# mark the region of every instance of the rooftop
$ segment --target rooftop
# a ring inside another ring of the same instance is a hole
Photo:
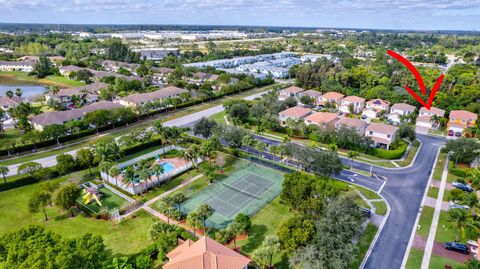
[[[305,116],[311,113],[312,110],[308,108],[306,108],[299,106],[294,106],[296,107],[289,108],[285,110],[280,112],[279,114],[284,116],[296,118],[300,118]]]
[[[366,131],[368,132],[372,131],[373,132],[385,134],[393,135],[397,132],[398,128],[394,126],[382,123],[372,123],[367,127]]]
[[[441,117],[443,117],[445,114],[445,110],[440,109],[432,106],[429,110],[422,106],[420,109],[420,112],[423,113],[427,113],[437,115]]]
[[[411,105],[404,103],[397,103],[392,106],[392,110],[396,110],[409,111],[414,111],[415,109],[415,107]]]
[[[348,96],[344,98],[343,101],[346,102],[358,103],[365,102],[365,99],[361,97],[355,96]]]
[[[359,119],[354,118],[350,118],[344,117],[337,121],[336,124],[338,126],[343,125],[350,128],[359,129],[363,127],[368,124],[364,121]]]
[[[137,93],[129,95],[120,99],[121,100],[131,103],[139,104],[148,102],[177,95],[186,92],[186,93],[190,92],[188,90],[172,86],[168,86],[170,87],[163,88],[156,91],[145,93]]]
[[[452,119],[459,119],[472,120],[470,119],[476,120],[478,119],[478,115],[474,113],[464,110],[452,110],[449,117]]]
[[[376,106],[384,107],[388,108],[390,104],[389,102],[381,99],[374,99],[369,101],[368,100],[367,105]]]
[[[305,120],[313,122],[319,124],[324,123],[328,123],[333,121],[337,119],[337,115],[335,113],[325,112],[317,112],[305,118]]]
[[[344,97],[344,95],[340,93],[334,92],[328,92],[324,94],[323,93],[322,98],[329,99],[340,99]]]
[[[280,90],[286,93],[294,93],[292,94],[299,93],[304,91],[306,90],[299,87],[295,86],[293,86]]]

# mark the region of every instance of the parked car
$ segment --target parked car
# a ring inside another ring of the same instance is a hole
[[[468,210],[470,207],[466,205],[463,205],[457,204],[452,201],[450,201],[449,203],[449,207],[450,211],[452,209],[461,209]]]
[[[371,217],[371,210],[366,208],[361,207],[360,210],[362,214],[369,218]]]
[[[465,184],[458,182],[454,182],[453,181],[452,186],[454,186],[454,187],[467,192],[473,192],[473,189],[469,186]]]
[[[366,115],[362,115],[361,118],[363,120],[367,119],[367,116]]]
[[[448,132],[448,136],[454,136],[454,131],[453,130],[449,130]]]
[[[460,132],[455,132],[455,136],[457,137],[461,137],[462,135],[462,133]]]
[[[467,245],[454,242],[446,242],[445,244],[444,242],[444,247],[448,250],[450,250],[460,252],[467,255],[470,254],[470,250]]]

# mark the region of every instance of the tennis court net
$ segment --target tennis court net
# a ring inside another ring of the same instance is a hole
[[[254,194],[248,192],[244,190],[238,188],[226,183],[222,182],[223,185],[228,188],[233,190],[244,194],[250,197],[257,199],[261,199],[262,198]]]

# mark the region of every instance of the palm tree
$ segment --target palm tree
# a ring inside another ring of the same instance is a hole
[[[131,165],[130,167],[125,168],[122,173],[122,183],[126,185],[128,187],[131,183],[134,188],[136,182],[135,173]]]
[[[441,117],[438,115],[435,114],[430,117],[430,122],[432,122],[433,126],[437,126],[441,123],[440,122]]]
[[[476,193],[474,192],[473,192],[463,196],[463,204],[469,206],[471,214],[474,218],[478,215],[477,214],[479,207],[480,201]]]
[[[100,160],[99,167],[98,165],[100,171],[105,173],[107,177],[107,180],[109,180],[109,173],[108,173],[111,166],[112,168],[112,163],[108,161],[104,160],[102,160],[101,162]]]
[[[163,174],[164,170],[163,166],[161,164],[157,164],[152,167],[152,171],[154,175],[155,174],[157,178],[157,185],[161,184],[160,183],[160,175]]]
[[[350,158],[352,163],[353,164],[354,159],[359,156],[359,153],[355,151],[348,151],[347,155],[349,159]]]
[[[118,182],[117,177],[120,173],[121,172],[117,165],[115,165],[111,167],[108,171],[109,176],[112,176],[115,180],[115,184],[118,188]]]
[[[150,178],[150,169],[146,168],[144,168],[137,172],[140,181],[143,183],[145,192],[147,192],[148,182]]]
[[[449,211],[449,217],[448,219],[449,227],[457,230],[456,241],[459,241],[461,237],[463,239],[465,236],[465,231],[469,226],[470,219],[466,210],[459,209],[457,208],[458,209],[453,209]]]
[[[6,176],[6,175],[9,171],[9,168],[5,166],[0,166],[0,173],[2,174],[4,181],[4,183],[7,183]]]

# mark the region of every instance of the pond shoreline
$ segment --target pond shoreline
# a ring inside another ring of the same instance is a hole
[[[20,72],[0,72],[0,84],[3,85],[15,87],[16,86],[43,86],[47,88],[50,86],[56,86],[60,88],[69,88],[76,87],[84,85],[84,83],[66,78],[62,76],[58,76],[54,75],[48,76],[46,78],[40,79],[33,76],[29,76],[28,73]]]

